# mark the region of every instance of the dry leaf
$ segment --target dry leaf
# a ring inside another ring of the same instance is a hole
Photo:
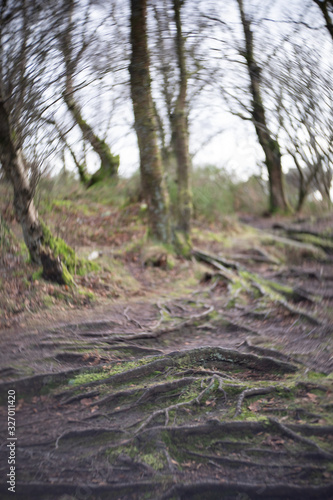
[[[260,407],[260,405],[259,401],[256,401],[252,402],[252,403],[248,405],[248,409],[251,411],[255,412],[259,411]]]
[[[92,401],[92,399],[90,398],[84,398],[80,400],[80,404],[86,406],[88,406]]]

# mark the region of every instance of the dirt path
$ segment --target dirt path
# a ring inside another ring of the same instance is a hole
[[[322,253],[313,258],[312,242],[301,242],[299,236],[307,228],[294,226],[288,229],[280,225],[270,233],[275,242],[259,248],[239,246],[223,253],[224,265],[211,259],[205,278],[189,295],[173,298],[117,303],[88,320],[73,321],[27,331],[3,331],[1,337],[1,401],[0,416],[1,446],[0,450],[1,498],[12,498],[4,479],[9,471],[8,456],[7,402],[9,391],[15,390],[16,421],[15,464],[16,498],[23,499],[221,499],[333,499],[333,460],[332,379],[333,353],[332,341],[333,273],[329,238],[315,243]],[[208,248],[201,244],[201,251],[217,256],[219,248],[211,243]],[[283,240],[290,237],[290,230],[296,231],[296,248]],[[278,260],[279,252],[287,252],[288,263]]]

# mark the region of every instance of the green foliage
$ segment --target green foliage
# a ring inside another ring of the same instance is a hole
[[[233,212],[263,213],[267,206],[267,196],[265,183],[255,176],[250,177],[246,182],[235,180],[235,175],[215,166],[208,165],[206,166],[194,168],[192,179],[193,215],[195,219],[203,219],[209,222],[219,221],[222,217],[235,213]],[[169,191],[172,204],[175,208],[177,201],[177,183],[173,180],[169,179]]]
[[[213,166],[205,166],[205,167],[194,169],[193,174],[193,181],[192,185],[194,217],[202,216],[209,221],[214,221],[221,215],[225,215],[233,213],[234,209],[234,202],[233,197],[234,189],[234,185],[229,174],[225,171]]]

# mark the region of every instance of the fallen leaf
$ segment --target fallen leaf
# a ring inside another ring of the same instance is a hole
[[[90,398],[84,398],[80,400],[80,404],[86,406],[88,406],[92,401],[92,399]]]
[[[248,409],[251,411],[255,412],[259,411],[260,407],[260,405],[259,401],[256,401],[252,402],[252,403],[248,405]]]

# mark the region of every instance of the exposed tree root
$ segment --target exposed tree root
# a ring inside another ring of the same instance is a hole
[[[254,280],[256,279],[251,279],[253,286],[258,289],[262,296],[266,296],[272,301],[277,303],[282,306],[291,313],[307,320],[311,323],[317,325],[324,325],[325,323],[321,321],[316,317],[307,312],[300,308],[295,307],[288,302],[279,294],[274,290],[270,290],[267,286],[263,286],[258,282]]]
[[[220,256],[214,255],[208,254],[210,253],[203,252],[197,249],[193,249],[192,252],[193,256],[199,260],[206,262],[215,266],[216,264],[217,263],[221,265],[224,272],[225,268],[230,269],[237,270],[241,267],[240,266],[237,262],[229,260],[230,259],[223,258]]]
[[[161,350],[147,347],[139,346],[135,344],[125,344],[119,343],[119,345],[114,345],[115,341],[113,338],[111,341],[107,340],[106,343],[110,344],[113,346],[109,348],[105,348],[105,349],[110,350],[129,350],[135,352],[133,353],[141,354],[156,355],[163,354],[163,351]]]
[[[306,444],[312,447],[316,448],[317,452],[323,456],[324,457],[322,458],[333,459],[333,454],[328,452],[324,450],[316,443],[310,439],[299,435],[288,427],[280,422],[276,419],[271,417],[269,417],[269,421],[276,425],[282,432],[291,437],[295,440]]]
[[[157,372],[163,372],[170,368],[175,368],[191,366],[195,365],[204,366],[208,364],[213,364],[217,366],[222,365],[224,370],[238,365],[241,367],[260,372],[267,373],[274,371],[282,373],[292,373],[297,371],[297,367],[291,363],[268,357],[260,357],[254,354],[247,353],[243,353],[230,349],[226,349],[218,347],[204,347],[185,351],[176,351],[158,359],[135,368],[90,382],[79,384],[84,388],[102,385],[128,383],[137,379],[146,377]],[[67,393],[67,397],[71,397],[70,391],[66,391],[66,393],[61,393],[58,397],[62,397]]]
[[[4,393],[11,389],[15,389],[18,393],[33,394],[40,393],[42,388],[51,384],[57,385],[62,383],[66,381],[69,377],[81,373],[84,369],[86,372],[87,368],[76,368],[57,372],[45,373],[6,382],[0,383],[0,391]]]
[[[325,238],[329,240],[333,240],[333,234],[324,234],[321,232],[308,229],[301,229],[296,227],[288,226],[278,223],[277,223],[273,225],[273,229],[279,229],[284,231],[288,234],[293,235],[301,234],[305,234],[321,238]]]
[[[234,416],[235,419],[241,412],[241,409],[244,399],[251,396],[257,395],[268,394],[277,390],[281,389],[281,387],[273,386],[269,386],[267,387],[262,387],[247,389],[243,391],[242,392],[239,397],[237,402],[236,409]],[[282,388],[285,389],[286,391],[286,388]]]
[[[141,404],[152,398],[154,398],[158,395],[171,391],[177,388],[181,388],[182,387],[187,386],[198,380],[194,377],[184,377],[184,378],[173,380],[172,382],[168,382],[152,386],[146,390],[144,392],[135,403],[135,405]]]
[[[333,493],[333,485],[321,486],[300,486],[285,484],[268,485],[264,483],[248,484],[223,481],[204,481],[200,482],[193,482],[189,484],[182,484],[174,485],[168,492],[161,496],[158,500],[187,500],[200,498],[204,498],[208,500],[213,500],[217,498],[236,498],[243,494],[248,496],[254,500],[259,499],[282,500],[330,500]]]
[[[252,460],[244,460],[236,459],[224,456],[216,455],[211,455],[203,454],[184,449],[183,451],[187,454],[197,457],[205,459],[210,460],[231,466],[236,467],[251,467],[256,468],[256,467],[272,469],[277,469],[282,470],[295,469],[295,464],[288,464],[276,463],[276,454],[274,457],[275,461],[271,463],[263,462],[256,462]],[[301,472],[316,472],[325,470],[325,468],[316,466],[311,466],[303,465]]]
[[[303,243],[311,242],[311,244],[318,247],[323,250],[329,255],[333,255],[333,241],[332,243],[333,236],[328,234],[323,235],[322,233],[316,231],[300,229],[281,225],[275,225],[274,228],[278,229],[282,229],[290,238]]]
[[[309,293],[307,293],[299,288],[293,288],[285,286],[270,280],[267,280],[247,271],[244,267],[235,266],[233,262],[229,269],[221,263],[222,259],[218,256],[213,255],[198,251],[194,251],[194,256],[200,260],[203,260],[219,270],[219,274],[223,271],[223,276],[229,283],[239,283],[242,287],[237,289],[232,298],[234,301],[236,297],[235,293],[239,294],[242,289],[248,293],[253,287],[259,291],[262,296],[267,297],[273,302],[283,306],[291,313],[300,316],[314,324],[322,326],[323,322],[305,310],[296,307],[290,304],[286,299],[290,299],[296,302],[305,301],[312,303],[313,301]]]
[[[136,431],[135,434],[138,434],[154,420],[158,416],[164,414],[165,416],[165,426],[167,427],[169,420],[169,415],[170,411],[179,409],[185,406],[191,406],[197,404],[198,406],[206,393],[210,391],[210,390],[214,384],[215,380],[217,380],[219,384],[219,389],[225,394],[222,388],[221,384],[221,380],[215,374],[209,381],[208,386],[204,390],[200,392],[198,396],[188,401],[171,405],[166,408],[161,409],[154,412],[142,423]]]
[[[214,306],[209,304],[204,312],[191,315],[190,317],[182,321],[173,323],[170,327],[163,329],[159,329],[163,321],[163,315],[161,318],[153,328],[149,331],[131,335],[115,336],[108,340],[114,342],[124,342],[132,341],[148,339],[156,339],[164,335],[175,332],[186,326],[189,326],[195,322],[199,319],[204,318],[210,315],[214,310]]]
[[[244,347],[250,350],[250,352],[254,352],[258,354],[263,356],[267,356],[283,360],[288,362],[299,363],[301,363],[290,356],[288,356],[279,351],[275,349],[266,348],[258,346],[252,344],[250,340],[248,338],[237,347],[239,347],[246,346]]]
[[[65,431],[59,436],[57,438],[55,442],[55,447],[57,450],[60,441],[72,439],[77,438],[91,438],[95,439],[101,436],[107,438],[107,436],[112,437],[119,434],[124,434],[125,432],[124,430],[117,428],[112,429],[108,428],[89,428],[91,429],[77,430],[73,430]]]
[[[138,495],[152,495],[156,495],[155,500],[157,499],[160,491],[165,489],[161,483],[152,484],[152,481],[127,481],[123,483],[112,484],[112,480],[106,484],[98,485],[91,483],[84,483],[80,485],[68,483],[57,484],[33,482],[28,484],[20,482],[16,484],[17,490],[15,493],[15,498],[21,500],[46,500],[44,499],[53,500],[78,498],[93,500],[135,500],[139,498]],[[0,485],[1,499],[6,500],[12,498],[12,493],[8,494],[7,485]]]
[[[322,426],[303,424],[302,425],[296,424],[288,424],[288,427],[293,430],[305,435],[330,436],[329,435],[333,436],[333,425],[329,426],[324,425]]]
[[[99,390],[96,390],[88,392],[79,394],[66,398],[61,401],[62,404],[71,404],[79,401],[83,399],[97,397],[95,396],[99,396],[100,392]]]

